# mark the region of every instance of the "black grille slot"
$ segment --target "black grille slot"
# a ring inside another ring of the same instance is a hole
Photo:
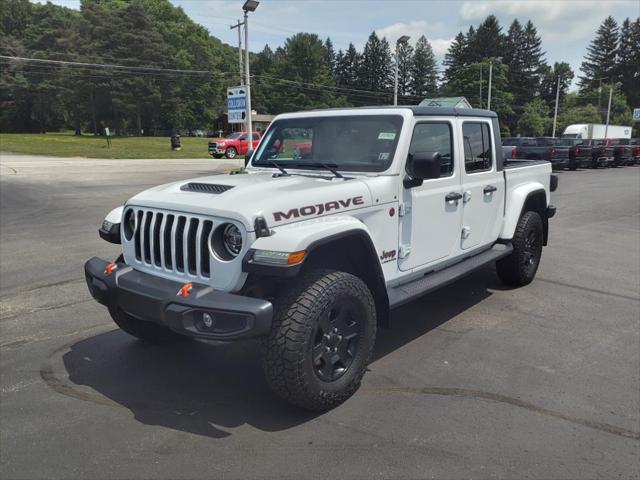
[[[212,229],[212,225],[213,225],[211,221],[205,221],[203,225],[202,233],[200,239],[201,265],[201,269],[202,275],[206,277],[210,277],[210,257],[208,245],[208,239]]]
[[[184,231],[186,220],[185,216],[179,216],[175,233],[175,239],[176,269],[180,272],[184,272],[184,240],[183,242],[184,235]]]
[[[150,247],[151,239],[150,231],[151,223],[153,216],[153,212],[146,212],[144,219],[144,226],[142,234],[144,239],[144,259],[146,263],[151,263],[151,251]]]
[[[181,186],[181,191],[187,191],[205,193],[220,194],[226,192],[234,187],[230,185],[226,185],[203,183],[195,182],[191,182]]]
[[[142,211],[137,211],[136,215],[137,219],[137,227],[135,231],[135,254],[137,260],[141,260],[141,242],[140,244],[141,236],[141,228],[143,213]]]
[[[197,273],[196,268],[197,263],[196,260],[196,234],[199,222],[197,218],[192,218],[189,222],[188,230],[187,235],[187,262],[189,274],[190,273],[194,275]]]
[[[174,221],[174,215],[168,214],[166,220],[163,236],[164,242],[164,250],[163,254],[164,256],[165,266],[168,270],[173,268],[172,253],[172,238],[171,234]]]
[[[161,257],[160,232],[164,215],[161,213],[157,213],[154,220],[153,227],[153,261],[156,266],[161,266]]]

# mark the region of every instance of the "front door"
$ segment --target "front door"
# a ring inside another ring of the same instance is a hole
[[[504,206],[504,191],[505,187],[503,173],[497,171],[496,153],[499,146],[494,145],[490,121],[468,121],[458,120],[461,125],[464,159],[462,171],[463,199],[463,212],[461,238],[461,246],[462,250],[490,245],[497,239],[502,222]]]
[[[441,174],[439,178],[425,180],[421,186],[403,189],[401,196],[402,212],[400,236],[399,268],[404,271],[420,267],[437,264],[450,258],[458,252],[462,217],[462,193],[460,173],[457,163],[459,157],[459,146],[455,145],[453,131],[455,124],[451,121],[433,119],[427,122],[419,122],[415,125],[409,151],[409,160],[417,152],[438,152],[442,157]]]

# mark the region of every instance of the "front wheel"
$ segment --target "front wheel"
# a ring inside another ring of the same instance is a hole
[[[538,212],[528,211],[520,219],[516,228],[512,242],[514,250],[510,255],[496,262],[496,267],[499,278],[506,284],[516,286],[523,286],[531,283],[535,276],[540,262],[542,251],[544,233],[542,220]]]
[[[228,147],[225,152],[225,156],[229,159],[232,159],[236,157],[237,155],[237,150],[233,147]]]
[[[355,393],[359,386],[374,347],[376,331],[376,311],[371,293],[362,280],[348,273],[328,270],[311,270],[294,282],[284,285],[281,293],[274,303],[275,311],[272,330],[263,343],[263,366],[268,383],[277,394],[290,403],[309,410],[325,411],[340,405]]]

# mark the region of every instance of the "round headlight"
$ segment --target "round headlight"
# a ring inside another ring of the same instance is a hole
[[[222,234],[224,246],[228,253],[234,257],[238,255],[242,249],[242,235],[240,231],[236,225],[232,224],[227,224],[224,229]]]

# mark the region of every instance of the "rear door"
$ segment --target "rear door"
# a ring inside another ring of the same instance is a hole
[[[461,248],[465,250],[492,244],[498,237],[502,222],[504,207],[505,184],[502,172],[498,171],[497,148],[493,141],[492,123],[488,120],[466,120],[458,119],[462,134],[459,139],[463,144],[460,150],[464,152],[464,162],[462,166],[463,210],[461,241]]]

